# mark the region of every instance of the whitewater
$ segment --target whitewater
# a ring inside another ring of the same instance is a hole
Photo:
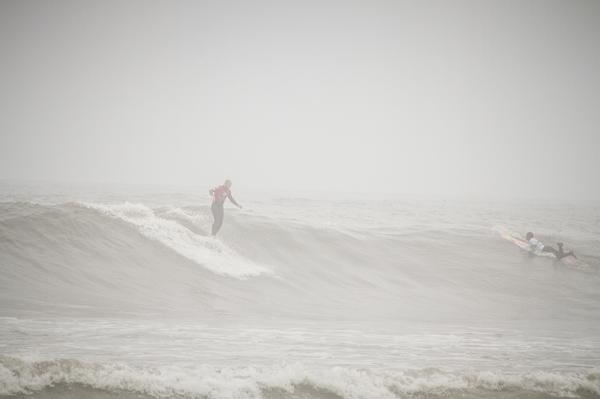
[[[235,195],[245,209],[226,208],[225,224],[218,238],[210,237],[210,198],[194,192],[99,192],[88,189],[67,194],[54,187],[24,187],[3,184],[0,191],[0,396],[10,398],[441,398],[600,398],[600,208],[599,204],[529,201],[481,201],[417,199],[359,200]],[[577,262],[566,263],[553,258],[531,254],[504,238],[532,231],[547,245],[563,242],[579,256]]]

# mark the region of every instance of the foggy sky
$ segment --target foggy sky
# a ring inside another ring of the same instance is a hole
[[[122,1],[0,1],[0,7],[0,178],[183,185],[204,188],[231,177],[237,189],[306,190],[383,194],[600,199],[600,75],[600,1],[359,1],[235,1],[192,2]]]

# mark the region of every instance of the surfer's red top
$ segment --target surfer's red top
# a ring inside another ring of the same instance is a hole
[[[222,185],[212,189],[213,198],[213,202],[220,203],[222,204],[227,198],[231,196],[231,190],[224,185]]]

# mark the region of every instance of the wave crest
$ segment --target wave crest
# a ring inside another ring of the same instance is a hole
[[[196,232],[173,220],[158,216],[152,209],[142,204],[127,203],[115,205],[108,205],[88,203],[81,203],[84,207],[98,211],[106,215],[126,222],[136,227],[141,234],[166,246],[183,256],[201,265],[214,273],[239,278],[244,278],[272,272],[267,268],[245,259],[218,240],[205,234],[196,226]],[[193,224],[198,222],[193,219],[182,210],[174,207],[166,213],[185,218]]]

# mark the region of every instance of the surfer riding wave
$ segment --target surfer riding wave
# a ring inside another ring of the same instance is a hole
[[[223,185],[213,188],[209,190],[209,194],[213,196],[213,201],[211,206],[211,210],[213,215],[214,221],[212,227],[212,235],[215,236],[218,232],[222,226],[224,218],[224,203],[227,198],[235,205],[241,209],[243,207],[237,203],[233,197],[230,189],[233,183],[229,180],[226,180]]]

